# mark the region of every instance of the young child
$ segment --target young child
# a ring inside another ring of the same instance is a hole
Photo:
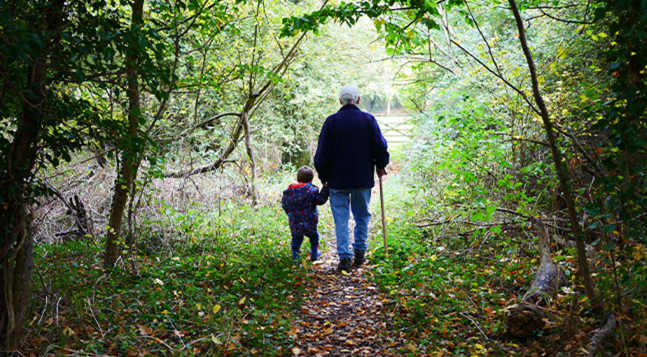
[[[319,235],[317,231],[318,217],[317,205],[322,205],[327,202],[329,195],[329,188],[324,186],[321,191],[315,186],[311,184],[315,174],[311,168],[304,166],[299,169],[297,173],[297,183],[290,185],[283,193],[282,202],[282,206],[289,218],[289,223],[292,236],[292,250],[293,260],[296,261],[300,258],[300,248],[303,241],[304,235],[309,238],[311,246],[311,260],[314,261],[320,257],[321,253],[319,250]]]

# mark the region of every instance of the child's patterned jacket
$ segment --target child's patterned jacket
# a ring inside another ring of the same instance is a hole
[[[283,193],[282,202],[282,206],[289,218],[289,223],[292,235],[303,235],[307,233],[312,233],[316,231],[318,222],[318,216],[317,205],[322,205],[327,202],[329,195],[329,191],[328,187],[323,187],[321,191],[315,186],[310,183],[304,184],[291,184]]]

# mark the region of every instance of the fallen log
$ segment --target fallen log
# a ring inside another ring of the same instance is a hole
[[[522,299],[521,303],[512,309],[506,321],[507,330],[509,335],[516,338],[522,338],[530,336],[534,331],[543,329],[545,325],[545,319],[544,308],[548,307],[552,299],[556,297],[560,283],[560,272],[552,261],[550,253],[550,238],[547,228],[540,219],[535,222],[537,228],[539,245],[541,258],[541,262],[538,270],[529,290]]]
[[[614,334],[616,327],[616,319],[614,314],[610,313],[607,317],[606,321],[602,328],[598,332],[594,334],[590,341],[588,350],[588,357],[595,357],[600,349],[604,342]]]

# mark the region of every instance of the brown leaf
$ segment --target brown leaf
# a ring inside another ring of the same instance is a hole
[[[153,330],[152,328],[141,325],[138,325],[138,328],[142,336],[152,336],[153,332]]]

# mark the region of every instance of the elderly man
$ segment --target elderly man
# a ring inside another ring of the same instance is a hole
[[[380,177],[386,174],[385,168],[389,162],[388,146],[374,117],[358,108],[360,97],[356,86],[346,85],[340,91],[339,99],[342,106],[340,110],[327,118],[321,130],[314,164],[321,181],[329,187],[330,203],[334,220],[338,254],[340,259],[338,270],[349,271],[352,263],[357,266],[364,264],[367,247],[368,226],[371,215],[369,209],[371,190],[374,186],[374,175],[375,169]],[[354,236],[353,251],[349,249],[349,233],[348,226],[350,209],[356,222]]]

